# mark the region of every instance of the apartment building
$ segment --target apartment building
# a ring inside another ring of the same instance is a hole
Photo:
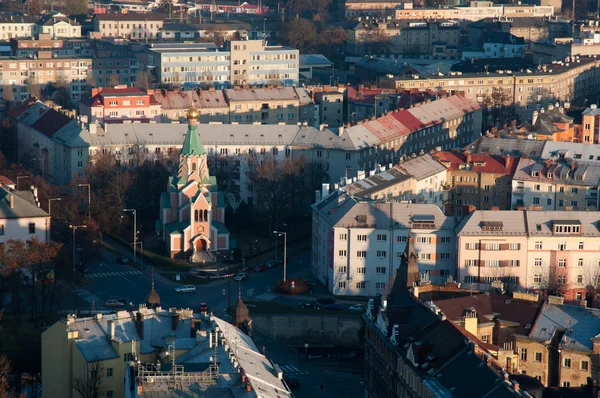
[[[81,26],[78,22],[69,18],[65,15],[61,13],[51,13],[41,18],[37,23],[36,34],[49,34],[53,39],[62,38],[78,38],[82,37]]]
[[[88,76],[91,71],[92,62],[91,58],[71,56],[53,57],[50,51],[40,51],[38,59],[17,56],[5,57],[0,57],[0,79],[2,83],[2,98],[17,101],[26,99],[29,95],[31,85],[38,85],[43,88],[46,84],[62,81],[68,85],[70,95],[72,100],[79,100],[85,91]],[[3,92],[8,87],[12,88],[12,94]]]
[[[109,123],[121,123],[125,121],[142,122],[157,121],[161,121],[162,117],[162,112],[161,105],[154,100],[154,96],[135,87],[119,86],[112,88],[96,88],[92,89],[92,97],[79,101],[79,114],[85,117],[89,123],[101,122],[102,124]]]
[[[237,86],[236,88],[223,90],[229,106],[229,121],[234,122],[248,124],[256,123],[265,124],[283,123],[288,124],[296,124],[301,121],[300,103],[299,98],[294,87],[279,87],[259,88],[255,89],[249,88],[243,89]]]
[[[328,90],[326,86],[323,89],[313,88],[312,95],[314,102],[318,108],[319,120],[320,124],[325,124],[329,127],[336,128],[344,124],[344,93],[330,87]]]
[[[413,240],[414,251],[418,254],[418,271],[435,284],[444,284],[450,276],[455,277],[455,265],[454,218],[444,216],[439,207],[432,205],[389,202],[385,203],[358,200],[342,192],[336,190],[313,205],[312,262],[313,272],[332,294],[348,296],[373,296],[377,294],[383,294],[393,281],[409,239]]]
[[[0,39],[7,41],[13,38],[21,38],[19,37],[28,38],[33,37],[37,32],[37,18],[30,16],[24,16],[2,15],[0,18]]]
[[[428,75],[422,74],[415,74],[410,77],[380,77],[379,82],[380,87],[407,90],[431,91],[436,92],[441,91],[455,93],[461,93],[469,99],[481,102],[495,90],[499,90],[511,96],[516,111],[523,120],[531,120],[533,111],[540,110],[558,102],[582,106],[586,100],[595,103],[598,96],[600,81],[600,60],[592,57],[575,57],[577,58],[542,65],[536,70],[526,70],[522,71],[502,70],[486,73],[473,73],[451,72],[447,75],[439,74]]]
[[[391,21],[384,19],[375,18],[358,21],[347,30],[348,36],[346,50],[354,54],[368,54],[377,52],[377,48],[381,43],[374,39],[374,35],[383,35],[390,38],[390,53],[419,55],[423,54],[447,57],[456,57],[459,53],[460,26],[456,23],[448,21],[439,21],[429,22]]]
[[[595,226],[599,219],[596,212],[561,211],[512,211],[475,211],[467,216],[456,229],[458,245],[458,280],[474,288],[485,290],[489,289],[494,281],[504,282],[505,287],[513,290],[518,288],[559,291],[567,300],[575,302],[594,299],[587,294],[587,286],[596,286],[600,274],[597,268],[600,261],[600,251],[596,242],[600,233]]]
[[[18,240],[25,241],[34,238],[42,242],[48,242],[50,238],[49,236],[50,226],[50,215],[40,208],[37,192],[37,188],[32,186],[30,190],[16,190],[15,183],[3,176],[0,176],[0,253],[4,253],[4,248],[7,243],[12,240]]]
[[[157,79],[162,83],[177,84],[187,83],[202,85],[241,85],[282,84],[288,86],[297,84],[299,77],[299,50],[281,46],[269,46],[264,44],[262,40],[247,40],[245,41],[230,41],[228,49],[220,49],[206,44],[190,45],[163,45],[151,44],[149,51],[149,64],[156,66]]]
[[[428,8],[403,8],[395,10],[395,19],[408,20],[424,20],[447,19],[465,21],[477,21],[486,18],[496,18],[505,17],[509,18],[538,17],[549,17],[554,15],[554,7],[550,6],[518,5],[507,5],[493,4],[493,2],[483,2],[479,1],[469,7]]]
[[[595,337],[600,324],[600,310],[593,308],[588,308],[578,305],[568,305],[564,304],[562,297],[550,297],[543,306],[540,313],[528,334],[516,336],[516,352],[520,356],[519,371],[535,378],[547,387],[571,387],[588,385],[588,378],[597,380],[598,372],[595,366],[596,358],[600,350]]]
[[[93,18],[94,31],[99,32],[100,37],[122,38],[132,40],[152,40],[158,37],[158,33],[162,28],[167,15],[160,13],[103,13],[99,14],[95,14]]]
[[[395,8],[407,3],[400,1],[378,0],[358,1],[360,0],[347,0],[344,4],[344,15],[346,19],[354,18],[359,16],[372,15],[380,16],[385,15],[393,15]]]
[[[200,388],[204,394],[219,396],[239,394],[243,397],[247,394],[288,398],[293,396],[286,384],[278,376],[278,367],[263,355],[252,339],[235,326],[215,317],[196,313],[189,309],[179,309],[147,308],[142,305],[138,310],[120,311],[110,314],[99,313],[91,317],[80,317],[70,316],[57,322],[42,333],[42,368],[44,385],[43,398],[61,397],[72,398],[81,396],[75,387],[78,380],[93,380],[103,396],[116,398],[163,395],[169,385],[168,393],[183,396],[197,394]],[[245,319],[249,313],[240,298],[236,307],[245,309]],[[151,292],[159,300],[153,288]]]
[[[592,144],[600,144],[600,110],[598,109],[596,104],[593,104],[588,108],[582,112],[582,125],[581,123],[582,138],[581,142]]]
[[[217,90],[211,88],[207,90],[189,90],[185,91],[175,90],[171,91],[165,90],[148,90],[148,92],[161,107],[162,117],[162,122],[181,122],[186,119],[187,111],[193,106],[198,110],[200,123],[230,123],[229,110],[229,106],[222,90]]]
[[[503,157],[488,155],[472,154],[467,151],[457,152],[436,152],[430,155],[447,168],[447,178],[448,200],[445,205],[446,214],[461,217],[463,213],[463,206],[473,206],[477,209],[486,210],[494,209],[505,210],[511,210],[512,177],[517,167],[519,159],[508,156]]]
[[[382,118],[346,128],[339,128],[337,134],[325,128],[321,130],[305,125],[277,125],[204,124],[200,129],[201,138],[209,153],[218,153],[241,163],[240,194],[243,200],[253,196],[253,192],[248,189],[247,170],[248,155],[271,156],[282,160],[288,158],[320,163],[329,175],[330,182],[356,177],[361,173],[367,174],[376,170],[382,165],[399,162],[402,156],[419,151],[430,151],[439,146],[452,147],[465,145],[479,135],[481,130],[481,111],[477,105],[461,97],[450,97],[424,104],[420,107],[388,114]],[[69,125],[77,131],[59,132],[55,129],[45,134],[31,127],[39,116],[39,109],[27,111],[34,104],[27,104],[15,125],[23,124],[20,128],[40,137],[40,141],[50,140],[43,148],[57,156],[55,177],[64,185],[80,173],[89,160],[89,154],[99,152],[115,154],[115,161],[133,165],[142,159],[151,160],[177,150],[182,146],[186,124],[169,124],[168,128],[158,123],[134,124],[130,123],[99,126],[94,123],[83,123],[75,120]],[[29,153],[33,148],[32,139],[20,140],[19,154]],[[424,170],[422,179],[427,180],[429,171]],[[24,113],[30,114],[26,119]]]
[[[512,205],[514,209],[551,210],[598,210],[598,189],[600,182],[600,164],[575,163],[573,160],[569,161],[563,159],[555,160],[537,160],[526,158],[521,158],[515,171],[512,182]]]
[[[12,38],[10,41],[11,52],[13,56],[31,57],[39,57],[38,53],[41,51],[51,51],[54,56],[79,56],[90,57],[95,54],[95,43],[84,38],[54,39],[51,34],[39,34],[34,38]]]
[[[397,94],[394,90],[375,88],[368,88],[360,85],[356,88],[347,85],[346,92],[346,117],[348,122],[353,122],[379,116],[382,113],[386,113],[398,109],[398,103],[402,97],[402,94]],[[376,79],[363,79],[364,81],[377,80]]]
[[[413,280],[406,276],[406,267],[402,265],[395,286],[390,295],[370,300],[363,319],[365,323],[365,367],[364,396],[368,398],[456,396],[531,397],[524,386],[518,384],[508,373],[497,371],[502,368],[482,346],[489,347],[475,337],[462,331],[437,309],[435,313],[417,291],[431,286],[419,286],[409,293]],[[469,293],[450,286],[445,286],[447,290],[439,292],[461,296]]]

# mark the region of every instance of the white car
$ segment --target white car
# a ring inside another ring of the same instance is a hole
[[[244,272],[241,272],[233,278],[235,279],[233,280],[238,281],[242,281],[248,278],[248,274]]]
[[[192,293],[196,291],[196,287],[192,285],[185,285],[175,288],[175,291],[178,293]]]
[[[362,304],[357,304],[350,307],[349,306],[349,311],[352,312],[361,312],[361,313],[366,311],[366,307]]]

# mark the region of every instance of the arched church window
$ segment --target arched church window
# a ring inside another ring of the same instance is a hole
[[[201,211],[197,210],[195,210],[195,216],[194,218],[195,222],[199,222],[200,221],[199,219]]]
[[[195,171],[196,169],[196,163],[194,163],[196,162],[192,163],[192,171]]]
[[[204,220],[207,221],[208,221],[208,211],[206,210],[204,210]]]

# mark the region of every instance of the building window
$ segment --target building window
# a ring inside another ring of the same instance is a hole
[[[387,241],[387,234],[378,234],[377,237],[377,241]]]
[[[468,251],[469,250],[477,250],[477,243],[467,243],[466,247]]]
[[[570,382],[568,381],[564,381],[563,383],[563,387],[570,387]]]
[[[482,335],[481,337],[481,341],[485,343],[489,343],[490,337],[489,335]]]
[[[583,267],[583,258],[578,258],[577,262],[577,266],[579,267]]]
[[[357,251],[357,257],[360,258],[366,258],[367,254],[367,251]]]
[[[338,273],[346,273],[347,271],[347,267],[345,266],[339,266],[338,269]]]
[[[560,242],[558,248],[558,250],[563,251],[567,249],[567,247],[566,242]]]
[[[345,240],[343,241],[347,240],[347,235],[346,233],[342,233],[339,235],[339,239],[341,240]]]
[[[106,377],[108,378],[112,378],[113,376],[113,368],[107,368],[106,371]]]
[[[385,283],[383,282],[377,282],[376,285],[376,289],[379,290],[384,290],[385,288]]]
[[[533,281],[534,279],[534,283],[540,283],[542,282],[542,278],[541,274],[534,274]]]
[[[540,250],[543,248],[543,242],[541,241],[535,241],[535,249]]]
[[[565,284],[566,282],[566,277],[565,275],[561,275],[559,276],[558,277],[558,284]]]
[[[511,250],[520,250],[520,243],[510,243],[509,248]]]
[[[36,232],[36,228],[35,223],[29,223],[29,234],[35,234]]]
[[[577,275],[577,283],[581,284],[583,281],[583,276],[581,275]]]
[[[441,239],[440,243],[445,244],[450,244],[451,242],[451,237],[441,237]]]
[[[357,274],[366,274],[366,267],[358,267],[357,270]]]
[[[364,280],[363,282],[357,282],[356,285],[356,289],[365,289],[366,282],[365,284]]]
[[[376,273],[379,274],[385,274],[386,272],[386,267],[376,267]]]
[[[542,362],[542,354],[541,352],[537,352],[533,355],[535,355],[535,362]]]
[[[408,237],[406,236],[398,236],[397,235],[396,240],[399,243],[403,243],[407,242]]]
[[[543,266],[542,265],[542,258],[535,258],[534,261],[534,266],[539,267]]]
[[[135,360],[133,353],[125,353],[124,356],[124,362],[130,362]]]
[[[558,267],[561,268],[566,268],[566,258],[559,258],[558,261]]]
[[[431,258],[431,253],[425,253],[421,252],[420,254],[419,252],[419,258],[422,260],[430,260]]]
[[[106,398],[113,398],[114,394],[112,390],[108,390],[106,393]]]
[[[367,241],[367,235],[357,235],[357,240],[360,241]]]
[[[465,267],[476,266],[477,266],[477,260],[473,259],[468,259],[466,260],[465,261]]]
[[[579,250],[584,250],[584,242],[579,242],[578,246]]]
[[[4,225],[0,225],[0,236],[3,236],[4,234],[4,227],[5,229]]]
[[[339,256],[342,257],[346,257],[347,255],[347,250],[339,250]]]
[[[500,249],[500,244],[498,243],[490,243],[486,244],[486,250],[491,251],[499,251]]]
[[[567,368],[571,368],[571,359],[569,358],[563,358],[563,367]]]
[[[527,361],[527,349],[525,348],[521,348],[520,357],[522,361]]]
[[[500,265],[500,260],[485,260],[485,266],[488,267],[499,267]]]
[[[431,237],[417,237],[417,238],[416,242],[419,243],[427,244],[431,244]]]
[[[450,260],[450,253],[440,253],[440,259],[443,260]]]
[[[338,289],[342,289],[340,290],[346,289],[346,283],[345,281],[343,282],[338,282]]]
[[[377,257],[380,258],[386,258],[387,256],[387,252],[385,251],[378,250],[377,253]]]
[[[580,365],[580,369],[583,371],[587,371],[589,367],[589,365],[588,361],[584,361],[582,360]]]

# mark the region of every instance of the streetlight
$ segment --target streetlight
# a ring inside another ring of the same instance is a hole
[[[88,190],[88,219],[92,218],[91,217],[91,191],[90,184],[78,184],[79,187],[87,186]]]
[[[87,228],[87,226],[85,225],[76,226],[70,225],[70,226],[73,230],[73,272],[75,273],[76,268],[75,263],[76,265],[76,246],[75,244],[76,230],[80,228]]]
[[[275,259],[278,260],[278,240],[276,236],[276,248],[275,246],[276,251],[276,255]],[[280,226],[283,226],[287,227],[287,225],[286,223],[282,223],[282,224],[277,225],[275,229],[277,230]]]
[[[137,226],[136,209],[123,209],[124,212],[131,212],[133,213],[134,221],[134,227],[133,236],[134,244],[133,242],[134,252],[134,264],[136,263],[136,259],[137,239]]]
[[[19,191],[19,179],[24,178],[29,178],[29,176],[17,176],[17,185],[16,190]]]
[[[284,269],[284,276],[283,280],[285,284],[286,281],[286,277],[287,257],[286,259],[287,251],[287,233],[285,232],[277,231],[273,231],[274,234],[275,232],[279,236],[283,235],[284,237],[284,257],[283,261]]]

